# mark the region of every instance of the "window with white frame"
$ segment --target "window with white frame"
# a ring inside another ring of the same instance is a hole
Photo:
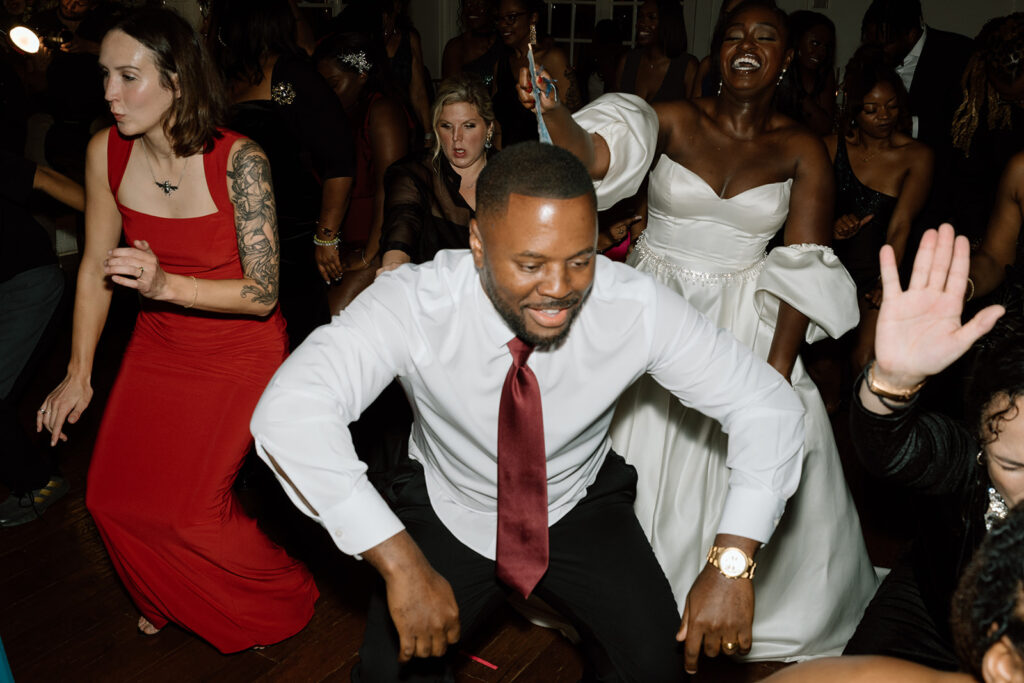
[[[548,0],[547,16],[548,33],[568,54],[571,63],[575,63],[584,45],[588,45],[592,39],[595,25],[599,20],[610,19],[615,23],[619,33],[629,45],[633,45],[637,10],[644,0]]]

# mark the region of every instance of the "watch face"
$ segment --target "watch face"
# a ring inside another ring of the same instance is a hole
[[[743,573],[747,567],[747,560],[743,552],[735,548],[730,548],[723,551],[719,557],[719,567],[723,574],[730,577],[736,577]]]

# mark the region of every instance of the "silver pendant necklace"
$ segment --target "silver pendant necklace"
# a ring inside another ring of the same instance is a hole
[[[176,191],[180,186],[188,164],[190,157],[186,157],[185,164],[184,164],[177,184],[172,184],[170,179],[159,181],[156,179],[152,164],[151,157],[146,141],[143,138],[142,143],[147,162],[147,166],[150,171],[152,180],[157,187],[161,189],[166,197],[170,197],[172,192]]]

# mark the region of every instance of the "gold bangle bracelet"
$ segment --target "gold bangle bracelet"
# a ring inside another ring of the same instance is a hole
[[[187,309],[194,307],[197,301],[198,297],[198,279],[194,276],[190,276],[193,281],[194,287],[194,293],[193,298],[190,304],[183,306]]]
[[[867,376],[868,388],[869,391],[879,397],[896,401],[905,402],[913,398],[923,387],[926,383],[927,379],[908,389],[896,389],[884,385],[877,382],[874,375],[874,368],[877,361],[872,361],[868,368]]]

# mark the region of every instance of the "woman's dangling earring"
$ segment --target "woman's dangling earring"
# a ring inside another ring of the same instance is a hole
[[[779,77],[777,81],[777,86],[782,84],[782,82],[785,76],[787,68],[786,70],[785,66],[780,73]]]
[[[983,450],[979,450],[977,454],[976,455],[976,461],[979,466],[983,466],[983,462],[982,458],[983,454]]]
[[[493,128],[489,130],[485,139],[485,149],[489,151],[492,147]]]
[[[529,43],[535,45],[537,44],[537,32],[535,23],[531,23],[530,27],[529,36]]]
[[[716,95],[721,95],[722,92],[724,79],[720,79],[717,90]]]

